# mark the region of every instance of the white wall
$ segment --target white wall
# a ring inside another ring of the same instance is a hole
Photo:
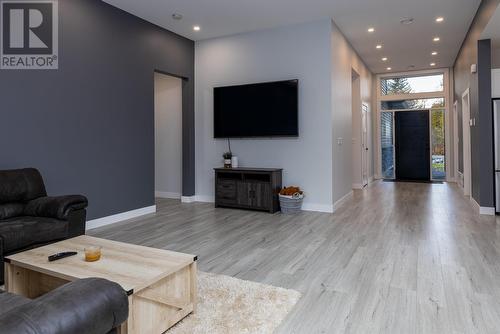
[[[492,97],[495,98],[500,98],[500,69],[493,69],[492,72]]]
[[[180,198],[182,191],[182,80],[177,78],[157,73],[155,73],[155,194],[157,197]]]
[[[500,69],[500,46],[498,45],[497,44],[495,48],[495,44],[493,41],[492,46],[492,68],[496,69]]]
[[[299,79],[299,138],[254,139],[232,140],[232,152],[239,157],[241,166],[254,167],[284,167],[284,185],[299,185],[307,191],[303,208],[331,212],[333,200],[331,186],[332,182],[332,147],[331,74],[331,19],[316,22],[248,33],[196,42],[195,51],[195,117],[196,139],[196,192],[198,200],[212,200],[214,191],[214,177],[213,168],[222,165],[221,155],[227,148],[226,140],[213,140],[213,87],[218,86],[289,79]]]
[[[361,100],[371,106],[372,100],[372,74],[354,50],[337,26],[332,21],[331,26],[331,55],[332,69],[331,73],[332,89],[331,94],[332,98],[333,138],[333,204],[351,192],[353,181],[353,170],[361,170],[360,159],[358,166],[353,166],[352,154],[356,147],[358,152],[361,152],[361,127],[357,127],[358,131],[353,134],[353,116],[355,124],[361,124],[361,113],[352,114],[352,69],[360,75]],[[368,128],[372,129],[373,114],[370,110],[368,117]],[[373,141],[371,133],[368,133],[370,140],[368,144],[370,150],[373,150]],[[369,177],[373,177],[373,159],[371,159],[369,169],[370,173]],[[339,146],[338,139],[343,138],[343,143]]]
[[[362,117],[358,117],[362,107],[361,94],[361,79],[356,72],[356,77],[352,79],[351,86],[352,95],[351,93],[352,121],[351,125],[352,131],[351,145],[352,151],[352,189],[361,189],[363,185],[362,174],[362,156],[361,154],[362,136],[360,132],[362,124]]]

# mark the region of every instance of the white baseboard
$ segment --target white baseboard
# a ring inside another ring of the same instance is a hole
[[[363,188],[365,187],[361,184],[352,184],[352,189],[359,190],[365,189]]]
[[[181,194],[179,193],[169,192],[155,191],[155,197],[159,198],[172,199],[179,199],[181,198]]]
[[[116,223],[122,221],[138,217],[156,212],[156,205],[146,207],[133,210],[109,216],[87,221],[86,224],[86,230],[88,230],[108,225]]]
[[[481,207],[473,197],[471,195],[470,199],[474,206],[477,212],[481,215],[496,215],[496,208],[492,207]]]
[[[197,202],[210,203],[214,203],[215,201],[215,200],[214,196],[208,195],[196,195],[195,197],[195,201]]]
[[[482,215],[490,215],[494,216],[496,213],[496,209],[493,207],[480,207],[479,209],[479,213]]]
[[[333,213],[333,206],[331,205],[324,204],[308,203],[304,203],[302,207],[303,212],[304,211],[311,211],[318,212]],[[198,195],[190,197],[190,202],[185,202],[188,203],[198,202],[207,203],[212,203],[216,202],[214,196],[210,195]]]
[[[353,191],[351,191],[349,192],[341,198],[335,202],[333,206],[333,210],[335,211],[346,201],[353,195]]]
[[[473,205],[477,212],[478,211],[479,213],[480,209],[480,206],[475,199],[471,196],[469,198]]]
[[[307,203],[303,203],[302,208],[303,211],[323,212],[326,213],[333,213],[334,211],[333,205],[321,204]]]
[[[196,200],[196,196],[181,196],[181,202],[184,203],[194,203]]]

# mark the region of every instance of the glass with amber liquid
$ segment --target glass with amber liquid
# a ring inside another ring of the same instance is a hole
[[[85,261],[90,262],[98,261],[100,259],[101,255],[101,246],[90,246],[84,248],[85,256]]]

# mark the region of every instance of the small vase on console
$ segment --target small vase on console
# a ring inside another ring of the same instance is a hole
[[[223,154],[224,164],[224,168],[229,169],[233,168],[232,167],[232,153],[230,152],[226,152],[224,153]]]

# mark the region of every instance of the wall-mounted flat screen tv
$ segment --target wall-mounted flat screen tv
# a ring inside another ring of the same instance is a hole
[[[214,138],[220,138],[278,137],[298,136],[298,80],[283,81],[241,85],[214,88]]]

